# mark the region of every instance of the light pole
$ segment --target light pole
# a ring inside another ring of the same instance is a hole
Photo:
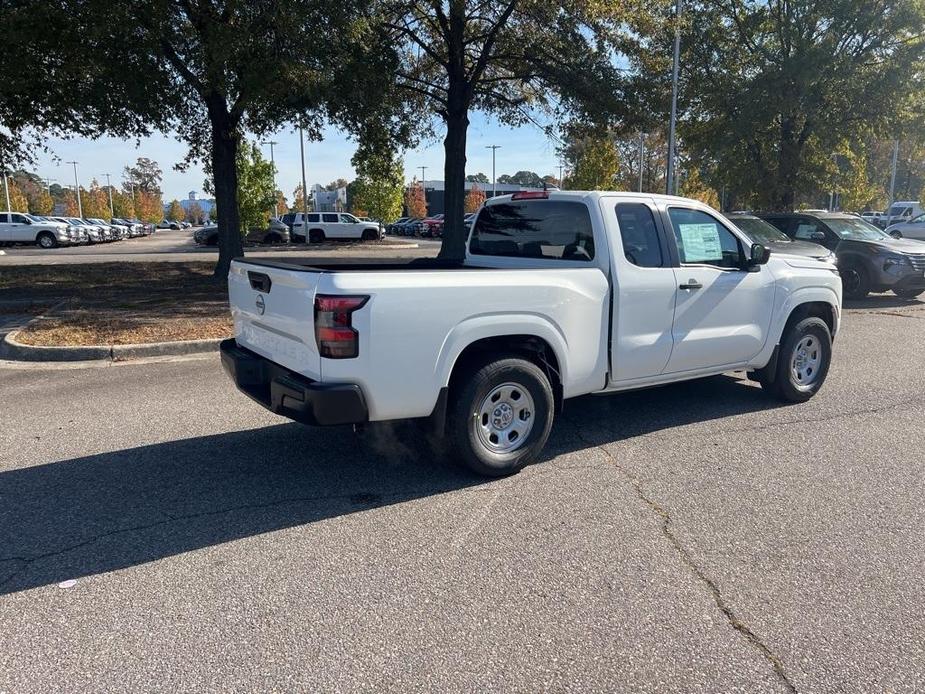
[[[496,197],[496,150],[502,147],[501,146],[495,145],[490,145],[485,147],[492,150],[492,197]]]
[[[672,80],[672,95],[669,134],[667,171],[666,180],[666,194],[674,194],[675,178],[674,174],[676,151],[676,131],[678,84],[680,52],[680,20],[682,8],[682,0],[676,0],[675,17],[676,26],[675,31]]]
[[[75,184],[75,189],[77,197],[78,207],[78,217],[82,219],[82,205],[80,193],[79,181],[77,171],[77,161],[65,162],[71,164],[72,164],[74,168]]]
[[[424,198],[425,208],[425,213],[427,206],[426,188],[425,181],[425,170],[430,167],[424,166],[420,166],[422,173],[421,185]]]
[[[110,179],[110,173],[105,174],[107,182],[107,187],[109,199],[111,218],[114,217],[114,211],[112,195],[112,189]]]
[[[3,177],[4,189],[6,201],[6,208],[7,212],[12,212],[11,207],[8,186],[7,173],[4,167],[3,173]]]
[[[638,192],[643,192],[643,181],[644,163],[645,145],[644,141],[646,133],[640,132],[639,139],[639,188]]]
[[[303,224],[302,228],[305,233],[305,242],[308,243],[307,225],[308,203],[308,195],[306,179],[305,159],[304,150],[304,139],[302,126],[300,124],[299,129],[300,148],[301,168],[303,191]]]
[[[893,147],[891,169],[890,189],[887,209],[886,222],[888,226],[891,222],[889,211],[893,204],[894,200],[896,175],[899,144],[899,140],[894,140]]]
[[[833,175],[833,181],[832,190],[830,191],[829,212],[833,212],[835,209],[835,202],[837,193],[835,188],[836,186],[837,168],[838,164],[837,157],[837,153],[833,152],[830,156],[836,168],[836,171]]]
[[[261,144],[269,145],[271,152],[271,165],[273,169],[273,177],[274,193],[276,193],[277,186],[276,185],[276,171],[274,153],[274,146],[279,142],[270,140]],[[278,217],[278,195],[274,202],[274,217]]]

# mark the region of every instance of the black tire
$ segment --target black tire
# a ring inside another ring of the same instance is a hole
[[[48,249],[56,248],[58,246],[58,242],[54,234],[50,232],[44,231],[38,234],[36,241],[41,248]]]
[[[890,236],[891,236],[896,239],[900,239],[904,237],[903,236],[902,234],[899,230],[895,230],[890,232]]]
[[[925,288],[911,288],[909,289],[892,289],[893,293],[898,297],[905,299],[914,299],[924,292],[925,292]]]
[[[767,375],[767,369],[756,371],[756,378],[764,389],[781,401],[793,403],[805,402],[814,396],[821,388],[827,376],[831,361],[832,349],[832,338],[827,324],[819,317],[807,317],[795,323],[787,329],[780,344],[775,378],[771,381]],[[812,344],[807,351],[809,356],[818,356],[819,361],[815,368],[803,373],[811,375],[811,381],[801,384],[793,372],[792,366],[798,348],[810,340]]]
[[[374,231],[369,229],[367,229],[362,232],[362,241],[369,241],[378,239],[378,234]]]
[[[867,271],[862,265],[855,263],[851,263],[840,269],[844,295],[847,299],[858,300],[865,298],[870,293],[870,280]]]
[[[554,419],[554,395],[548,379],[542,370],[532,363],[514,355],[474,365],[459,382],[452,392],[447,424],[448,440],[454,455],[473,472],[487,477],[499,477],[513,474],[537,459],[548,439]],[[495,388],[510,383],[517,389],[527,392],[533,404],[532,423],[522,442],[510,451],[501,452],[490,449],[479,433],[483,423],[479,416],[480,409]]]
[[[325,239],[325,235],[323,231],[318,229],[314,229],[309,231],[308,238],[309,243],[322,243]]]
[[[270,233],[265,236],[263,242],[266,244],[275,244],[281,242],[281,238],[278,234],[274,233]]]

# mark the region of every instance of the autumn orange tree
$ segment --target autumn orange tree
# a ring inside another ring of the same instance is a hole
[[[427,206],[425,193],[423,186],[420,182],[414,181],[407,190],[405,196],[405,205],[410,216],[417,218],[423,218],[427,216]]]
[[[107,192],[101,187],[96,179],[93,179],[89,190],[82,190],[81,197],[83,212],[85,218],[93,218],[108,219],[110,216],[109,201]]]
[[[28,202],[25,195],[17,184],[13,180],[7,179],[7,187],[10,204],[10,211],[17,212],[28,212]],[[6,200],[2,200],[4,208]]]
[[[186,215],[184,209],[179,200],[175,199],[170,203],[169,208],[165,217],[170,220],[184,220]]]
[[[467,193],[465,201],[465,213],[473,213],[479,210],[484,203],[486,198],[484,191],[476,184],[473,184],[469,191]]]

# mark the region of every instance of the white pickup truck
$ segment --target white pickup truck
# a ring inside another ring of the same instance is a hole
[[[456,265],[428,259],[388,263],[310,265],[299,261],[234,260],[228,279],[236,337],[221,344],[222,364],[239,389],[272,411],[307,424],[332,425],[427,417],[449,440],[449,449],[475,472],[495,476],[513,473],[539,456],[564,400],[585,394],[617,392],[744,369],[766,389],[783,401],[800,402],[812,397],[825,381],[840,320],[842,292],[838,270],[829,260],[769,253],[709,206],[685,198],[626,193],[551,191],[518,193],[491,199],[480,211],[470,233],[465,262]]]

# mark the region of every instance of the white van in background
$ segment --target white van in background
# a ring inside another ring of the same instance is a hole
[[[919,201],[895,201],[884,214],[881,223],[883,229],[891,225],[911,220],[913,218],[925,213],[925,209]]]
[[[290,228],[293,242],[303,242],[320,243],[327,239],[346,239],[379,240],[383,235],[383,230],[380,224],[376,222],[363,222],[351,214],[334,212],[288,213],[282,217],[282,221]]]

